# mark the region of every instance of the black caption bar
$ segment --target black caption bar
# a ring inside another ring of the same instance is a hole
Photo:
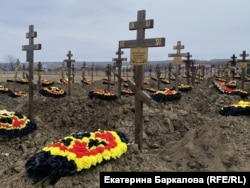
[[[238,188],[245,187],[243,188],[250,187],[250,172],[100,172],[100,188],[118,188],[116,187],[122,188],[126,187],[127,188],[138,188],[144,185],[150,185],[155,187],[153,188],[173,187],[171,188],[178,187],[185,187],[188,185],[201,188],[206,187],[214,188],[219,186],[228,185],[233,185]]]

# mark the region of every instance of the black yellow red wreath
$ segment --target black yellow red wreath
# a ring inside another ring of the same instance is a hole
[[[53,185],[62,177],[72,175],[79,171],[86,170],[103,162],[108,161],[112,159],[117,159],[121,157],[127,150],[128,139],[124,133],[116,131],[100,130],[94,132],[81,132],[75,133],[65,137],[64,138],[41,149],[41,151],[33,155],[25,164],[26,176],[36,182],[40,181],[45,178],[49,178],[51,186]]]
[[[219,115],[220,114],[224,116],[231,116],[229,115],[233,116],[246,115],[250,115],[250,102],[246,101],[240,100],[238,103],[229,105],[227,106],[222,107],[219,111]]]
[[[111,91],[110,91],[103,89],[94,89],[88,93],[88,97],[91,99],[96,98],[104,100],[116,100],[118,98],[117,95],[116,95]]]
[[[1,85],[0,86],[0,93],[9,93],[10,91],[8,87]]]
[[[175,90],[167,88],[164,89],[160,90],[157,90],[155,93],[151,94],[151,98],[156,101],[158,102],[162,102],[175,100],[179,100],[181,97],[182,96],[180,92],[178,92]]]
[[[123,88],[125,89],[122,89],[121,94],[124,95],[134,95],[134,93],[131,89],[127,88]]]
[[[2,110],[0,110],[0,136],[6,138],[10,138],[17,137],[21,136],[26,135],[34,131],[37,127],[36,123],[33,122],[25,116],[20,113],[12,111]]]
[[[47,87],[45,87],[41,89],[40,89],[39,93],[45,96],[57,98],[64,97],[66,96],[66,93],[62,88],[51,86]]]
[[[182,84],[178,86],[178,90],[184,92],[190,91],[194,88],[190,85],[184,84]]]
[[[46,87],[49,86],[53,85],[54,83],[52,80],[44,79],[41,80],[41,85]]]
[[[19,79],[15,82],[22,84],[28,84],[29,83],[28,79],[24,78],[20,78],[22,79]]]
[[[11,97],[15,98],[20,97],[27,97],[28,95],[28,93],[23,91],[12,91],[10,90],[8,95]]]

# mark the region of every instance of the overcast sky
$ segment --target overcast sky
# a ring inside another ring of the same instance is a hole
[[[73,54],[73,58],[77,61],[111,61],[116,55],[119,40],[132,40],[136,39],[136,31],[129,31],[129,22],[137,20],[137,10],[146,10],[146,19],[154,19],[154,28],[150,29],[146,29],[145,34],[146,38],[156,38],[165,37],[165,47],[159,47],[149,48],[148,53],[148,58],[150,61],[157,60],[170,60],[169,53],[175,53],[173,46],[177,44],[177,41],[181,41],[185,48],[181,51],[191,53],[193,59],[199,59],[204,60],[230,58],[234,53],[238,58],[244,49],[248,54],[250,50],[250,0],[1,0],[0,5],[0,62],[8,62],[8,57],[11,56],[17,58],[22,62],[26,62],[26,52],[22,50],[22,45],[28,44],[28,39],[25,38],[30,25],[34,25],[34,30],[37,31],[37,38],[33,39],[35,44],[42,44],[42,50],[38,50],[34,52],[34,62],[62,61],[66,59],[66,55],[70,49]],[[123,57],[130,58],[130,49],[123,49],[124,53]]]

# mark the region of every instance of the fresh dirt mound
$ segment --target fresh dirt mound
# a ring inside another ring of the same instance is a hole
[[[42,96],[36,89],[34,97],[34,117],[38,129],[26,136],[9,139],[1,139],[0,154],[1,169],[0,174],[2,180],[1,184],[6,187],[38,187],[43,185],[32,185],[32,181],[23,175],[25,162],[43,147],[72,133],[82,131],[95,131],[99,129],[108,130],[116,130],[124,132],[129,138],[128,151],[120,158],[80,172],[72,176],[61,178],[54,187],[74,187],[99,188],[99,172],[104,171],[225,171],[250,171],[250,127],[249,122],[250,116],[222,116],[218,112],[221,107],[239,101],[241,97],[234,95],[219,94],[209,78],[197,84],[193,90],[182,93],[181,99],[162,103],[153,102],[150,108],[144,105],[143,112],[144,117],[143,148],[140,152],[134,141],[134,119],[135,113],[134,96],[124,96],[114,101],[108,101],[88,98],[88,93],[92,88],[105,87],[101,81],[96,81],[94,86],[85,84],[83,88],[80,83],[72,83],[72,97],[55,98]],[[28,97],[12,98],[5,94],[0,94],[0,109],[15,111],[28,115]],[[2,82],[1,85],[5,85],[11,89],[15,88],[28,92],[28,86],[18,84]],[[68,86],[55,82],[55,86],[63,88],[66,92]],[[246,82],[246,89],[249,93],[250,84]],[[116,90],[116,84],[110,90]],[[165,87],[171,87],[168,85],[161,85]],[[151,87],[157,85],[152,83]]]

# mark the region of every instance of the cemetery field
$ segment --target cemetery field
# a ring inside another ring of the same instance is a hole
[[[75,81],[72,85],[71,96],[56,98],[41,95],[38,90],[34,90],[34,121],[38,128],[27,135],[10,138],[0,137],[0,168],[1,186],[6,188],[17,187],[31,188],[36,187],[52,187],[47,181],[34,185],[32,180],[25,176],[25,165],[28,160],[46,146],[76,132],[94,132],[100,129],[102,130],[119,131],[126,134],[128,140],[127,151],[117,159],[111,160],[83,170],[69,176],[61,177],[53,187],[58,188],[72,187],[91,188],[99,188],[99,173],[104,171],[121,172],[152,172],[156,171],[169,172],[211,172],[220,171],[224,172],[235,171],[250,171],[250,115],[226,116],[220,114],[219,110],[223,107],[243,100],[250,102],[249,97],[242,99],[239,95],[221,94],[213,83],[214,77],[207,77],[194,85],[192,90],[185,92],[181,92],[181,99],[161,102],[151,101],[151,108],[143,103],[143,118],[142,147],[140,151],[135,141],[135,99],[134,95],[122,95],[120,100],[104,100],[96,98],[89,98],[88,93],[94,88],[107,88],[107,85],[103,84],[102,79],[106,78],[105,73],[101,71],[93,75],[94,83],[87,85],[81,85],[81,72],[76,74]],[[18,97],[14,98],[5,93],[0,93],[0,110],[16,111],[28,116],[29,97]],[[19,90],[28,92],[28,84],[20,84],[12,82],[6,82],[6,78],[14,78],[14,73],[1,74],[0,84],[12,90]],[[60,83],[61,73],[56,74],[42,75],[42,79],[52,79],[55,87],[59,87],[68,92],[68,84]],[[146,73],[145,78],[149,83],[144,88],[151,87],[157,89],[158,82],[151,78]],[[172,81],[168,84],[160,83],[160,88],[173,88],[176,82]],[[110,86],[110,91],[117,92],[117,77],[114,85]],[[250,92],[250,82],[245,82],[245,90]],[[186,83],[185,78],[180,78],[180,83]],[[86,74],[86,79],[91,79],[91,75]],[[18,78],[22,77],[22,73],[18,73]],[[33,77],[37,81],[37,74]],[[238,87],[241,81],[237,81]],[[123,81],[122,86],[127,83]]]

